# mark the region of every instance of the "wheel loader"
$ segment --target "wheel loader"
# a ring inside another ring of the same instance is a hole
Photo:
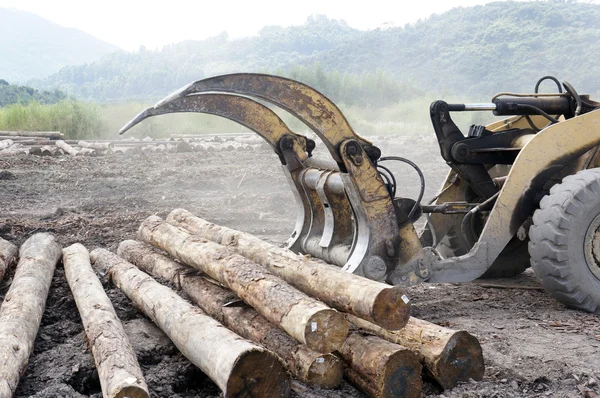
[[[322,259],[352,273],[392,284],[413,285],[424,282],[467,282],[483,277],[508,277],[518,275],[531,265],[547,291],[558,300],[571,307],[600,314],[600,103],[579,92],[570,84],[549,76],[539,79],[532,93],[498,93],[487,103],[449,104],[439,99],[430,105],[431,122],[442,156],[451,169],[436,196],[427,202],[423,201],[424,183],[423,174],[416,164],[400,156],[383,156],[380,149],[354,131],[338,107],[324,95],[302,83],[273,75],[243,73],[213,77],[191,83],[142,112],[121,129],[121,134],[148,117],[177,112],[196,112],[220,116],[239,123],[261,136],[278,156],[284,173],[294,193],[297,209],[296,227],[285,245],[291,250]],[[416,199],[398,197],[403,177],[394,175],[385,164],[393,161],[405,162],[414,167],[421,179],[421,191]],[[305,123],[323,143],[331,160],[313,158],[316,141],[292,131],[267,104],[280,107]],[[459,112],[491,112],[502,119],[487,125],[472,125],[463,131],[452,121],[452,115]],[[540,84],[546,80],[556,82],[557,92],[539,93]],[[414,223],[422,217],[427,220],[419,232]]]

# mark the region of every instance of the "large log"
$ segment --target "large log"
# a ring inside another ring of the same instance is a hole
[[[6,155],[11,155],[28,154],[30,150],[26,147],[18,143],[14,143],[13,145],[0,151],[1,154]]]
[[[427,374],[432,377],[445,389],[450,389],[454,387],[460,382],[472,379],[478,381],[483,379],[485,369],[481,345],[477,338],[465,331],[457,331],[412,317],[404,328],[398,331],[389,331],[351,315],[347,315],[349,321],[359,328],[410,349],[418,355],[425,368]]]
[[[12,243],[0,238],[0,281],[2,281],[5,275],[7,269],[15,260],[18,252],[18,248]]]
[[[84,156],[93,157],[98,156],[98,154],[96,150],[91,148],[79,148],[78,151],[77,156]]]
[[[8,139],[0,141],[0,150],[5,149],[13,145],[14,141],[10,139]]]
[[[53,146],[47,145],[45,145],[41,147],[41,156],[56,156],[58,149],[56,146],[52,145]]]
[[[0,136],[30,137],[34,137],[51,138],[59,139],[63,138],[63,134],[59,132],[55,131],[0,131]]]
[[[185,292],[192,301],[208,314],[241,336],[260,344],[274,352],[285,361],[290,372],[298,379],[308,384],[322,388],[334,388],[340,385],[343,374],[342,361],[333,354],[320,354],[303,345],[299,344],[253,309],[245,306],[229,306],[230,303],[240,303],[239,299],[234,293],[219,286],[200,275],[191,268],[178,263],[156,252],[141,242],[127,240],[120,243],[117,254],[142,270],[155,276],[166,280]]]
[[[72,156],[76,156],[79,152],[78,150],[74,148],[63,140],[57,140],[55,144],[58,148],[63,150],[66,153]]]
[[[171,289],[162,285],[129,263],[104,249],[96,249],[90,254],[95,267],[107,274],[109,278],[126,296],[164,331],[183,354],[215,382],[223,392],[225,397],[286,397],[290,391],[290,379],[284,367],[274,354],[242,338],[229,330],[195,306],[182,299]]]
[[[376,336],[364,335],[358,332],[351,332],[340,352],[348,365],[345,372],[347,379],[369,396],[375,398],[394,398],[398,397],[409,398],[417,398],[421,396],[422,386],[421,372],[422,367],[417,356],[407,348],[387,341]]]
[[[111,302],[91,266],[88,250],[82,244],[75,244],[63,249],[63,261],[66,277],[79,311],[98,371],[103,397],[110,398],[149,398],[148,389],[134,351],[119,319],[116,314]]]
[[[114,146],[113,142],[108,142],[88,141],[81,140],[77,142],[78,145],[83,148],[87,148],[97,150],[107,150],[113,147],[115,147]]]
[[[201,271],[228,287],[270,321],[278,325],[292,337],[316,351],[326,353],[338,350],[344,342],[348,332],[348,324],[343,315],[311,297],[294,288],[259,265],[244,257],[233,252],[221,245],[192,235],[181,229],[173,226],[155,216],[151,216],[142,223],[138,231],[139,238],[144,241],[167,252],[180,261]]]
[[[402,288],[391,286],[342,271],[337,267],[297,254],[264,241],[252,235],[216,225],[197,217],[184,209],[175,209],[169,215],[166,220],[172,224],[211,241],[219,243],[252,260],[267,267],[269,271],[308,294],[321,300],[327,304],[342,311],[347,312],[391,330],[403,328],[410,316],[410,303]]]
[[[29,146],[29,151],[27,152],[31,155],[40,156],[42,156],[42,152],[41,147],[36,145],[37,146]]]
[[[19,253],[20,259],[18,263],[12,283],[0,308],[0,397],[11,397],[16,389],[21,375],[26,369],[29,357],[33,350],[34,343],[45,307],[47,297],[56,265],[62,254],[61,247],[57,244],[53,235],[46,233],[38,233],[26,240],[21,247]]]

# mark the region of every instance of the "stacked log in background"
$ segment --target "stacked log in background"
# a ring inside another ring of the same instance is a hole
[[[177,136],[166,139],[154,139],[147,137],[141,140],[132,138],[108,140],[65,140],[62,133],[56,132],[0,132],[0,156],[26,154],[41,156],[83,156],[130,155],[142,154],[200,152],[206,153],[228,151],[241,151],[270,150],[269,146],[259,137],[253,134],[210,136]]]

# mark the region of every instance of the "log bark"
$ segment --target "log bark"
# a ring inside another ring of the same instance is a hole
[[[3,149],[0,153],[5,155],[9,155],[28,154],[30,150],[26,147],[18,143],[14,143],[13,145],[7,148]]]
[[[63,260],[65,275],[78,308],[97,368],[103,395],[106,398],[148,398],[149,394],[147,385],[133,349],[119,319],[116,314],[111,302],[91,266],[88,250],[82,244],[75,244],[63,249]]]
[[[259,265],[244,257],[235,253],[220,245],[191,235],[185,231],[169,224],[156,216],[152,216],[144,221],[138,231],[140,239],[167,252],[180,261],[201,271],[228,287],[270,321],[278,325],[296,340],[319,352],[328,353],[340,349],[348,333],[348,324],[343,315],[311,297],[294,288]]]
[[[13,145],[14,141],[10,139],[5,139],[7,140],[0,141],[0,150],[7,148]]]
[[[34,343],[45,307],[47,297],[56,265],[61,256],[61,247],[57,244],[53,235],[46,233],[37,233],[24,242],[20,249],[20,259],[11,286],[0,308],[0,397],[11,397],[16,389],[21,375],[26,369],[29,357],[33,350]]]
[[[107,150],[113,147],[115,145],[111,142],[106,142],[86,141],[80,140],[79,142],[78,140],[78,145],[83,148],[87,148],[97,150]]]
[[[398,331],[389,331],[351,315],[347,315],[349,321],[363,330],[381,337],[391,342],[407,347],[418,355],[428,375],[432,377],[445,389],[450,389],[454,387],[460,382],[472,379],[478,381],[482,380],[485,368],[481,346],[477,338],[465,331],[457,331],[436,325],[432,323],[412,317],[404,328]]]
[[[421,373],[422,367],[417,356],[408,349],[375,336],[366,336],[356,332],[351,332],[340,352],[348,365],[345,371],[346,378],[370,397],[377,398],[397,397],[416,398],[421,397],[422,385]]]
[[[113,150],[115,154],[123,154],[132,155],[141,154],[142,152],[142,146],[140,145],[137,145],[133,146],[114,146]]]
[[[184,209],[175,209],[169,215],[166,221],[208,240],[219,243],[244,256],[264,266],[273,273],[304,292],[339,310],[350,313],[390,330],[400,329],[407,323],[410,316],[410,302],[401,287],[391,286],[342,271],[337,267],[297,254],[264,241],[252,235],[216,225],[197,217]]]
[[[98,154],[96,150],[91,148],[81,148],[79,149],[78,150],[78,156],[83,156],[94,157],[98,156]]]
[[[79,151],[74,148],[63,140],[57,140],[55,144],[58,148],[63,150],[66,153],[72,156],[76,156],[77,155]]]
[[[55,131],[0,131],[0,136],[4,136],[27,137],[33,137],[52,138],[59,139],[63,138],[63,134],[59,132]]]
[[[41,147],[41,156],[55,156],[56,153],[58,149],[54,146],[46,145]]]
[[[42,156],[42,151],[40,146],[29,146],[29,152],[27,152],[31,155],[40,156]]]
[[[104,249],[96,249],[90,254],[95,267],[106,273],[112,282],[168,335],[184,356],[197,366],[221,388],[225,397],[274,397],[287,396],[290,391],[290,379],[284,367],[274,354],[238,336],[207,315],[197,307],[184,300],[168,287],[162,285],[129,263]]]
[[[343,374],[342,361],[336,356],[332,354],[320,354],[303,345],[299,344],[253,309],[246,306],[228,306],[229,303],[240,303],[241,301],[234,293],[219,286],[200,275],[190,267],[180,264],[156,252],[141,242],[127,240],[120,243],[117,254],[142,270],[155,276],[168,281],[185,292],[190,299],[205,312],[241,336],[257,343],[272,351],[282,358],[288,369],[296,378],[308,384],[322,388],[335,388],[340,385]]]
[[[0,281],[2,281],[8,268],[15,260],[18,252],[18,248],[12,243],[0,238]]]

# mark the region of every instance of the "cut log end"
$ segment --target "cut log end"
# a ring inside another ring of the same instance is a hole
[[[231,372],[224,395],[226,397],[280,397],[289,396],[291,388],[291,384],[290,379],[285,369],[279,359],[273,354],[263,351],[256,350],[247,352],[238,359]]]
[[[436,364],[436,374],[435,378],[445,390],[455,387],[458,382],[472,380],[479,381],[483,380],[485,368],[481,346],[477,338],[465,331],[461,331],[454,334],[444,349],[444,353],[440,356],[440,360]]]
[[[111,396],[118,398],[148,398],[149,396],[145,389],[137,386],[127,386],[120,390],[115,394]]]
[[[305,344],[314,350],[323,353],[330,353],[334,351],[339,351],[347,338],[349,330],[349,325],[343,314],[332,309],[328,309],[319,311],[312,315],[306,325],[304,334],[305,338]]]
[[[348,380],[372,398],[395,397],[420,398],[422,390],[422,381],[421,377],[422,367],[418,356],[407,348],[387,341],[377,337],[352,331],[343,347],[341,353],[348,365],[345,371]]]
[[[403,328],[408,322],[410,318],[411,304],[403,289],[398,287],[391,288],[382,290],[377,296],[374,303],[372,317],[374,323],[388,330],[398,330]]]
[[[406,350],[397,352],[389,358],[386,368],[385,374],[383,378],[384,382],[381,388],[383,397],[420,397],[422,388],[421,367],[418,357],[410,351]]]
[[[341,383],[343,376],[343,361],[334,354],[323,354],[316,358],[310,366],[304,380],[303,381],[310,385],[317,386],[320,388],[328,389],[337,388]]]

